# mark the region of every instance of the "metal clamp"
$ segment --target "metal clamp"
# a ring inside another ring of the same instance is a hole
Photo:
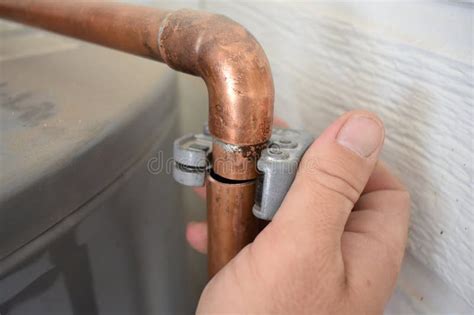
[[[271,220],[280,206],[294,179],[300,161],[305,151],[314,139],[308,132],[299,130],[274,128],[271,138],[266,149],[262,151],[261,156],[257,162],[257,167],[260,172],[257,181],[256,199],[253,208],[254,215],[260,219]],[[212,139],[206,127],[204,132],[199,134],[188,134],[174,141],[174,166],[173,175],[176,181],[187,186],[204,186],[206,174],[210,171],[209,157],[212,150]]]
[[[279,208],[290,187],[294,180],[299,163],[304,153],[313,140],[313,138],[308,132],[299,130],[274,128],[269,145],[262,153],[260,158],[257,163],[258,170],[262,173],[258,178],[255,204],[253,208],[253,212],[256,217],[266,220],[271,220],[276,212]]]
[[[206,125],[202,134],[188,134],[179,138],[174,141],[173,154],[174,161],[173,176],[177,182],[187,186],[197,187],[204,186],[206,174],[207,174],[211,166],[209,160],[210,153],[212,152],[212,138],[209,133]]]

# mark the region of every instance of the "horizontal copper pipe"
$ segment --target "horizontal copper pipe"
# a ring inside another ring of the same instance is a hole
[[[250,181],[236,184],[234,183],[224,183],[208,175],[207,185],[208,231],[208,235],[213,236],[208,238],[208,271],[210,278],[214,275],[244,247],[249,243],[253,241],[259,230],[259,222],[252,212],[255,190],[255,181]]]
[[[163,62],[158,45],[158,31],[168,12],[152,8],[126,5],[122,4],[102,2],[90,2],[67,0],[46,0],[40,1],[22,0],[18,1],[10,0],[0,0],[0,17],[40,28],[122,51]]]
[[[264,51],[254,37],[243,27],[227,17],[205,12],[189,10],[181,10],[169,12],[153,8],[106,2],[60,0],[62,1],[0,0],[0,17],[23,23],[130,53],[164,62],[176,70],[202,77],[207,85],[209,97],[209,128],[212,135],[223,143],[245,147],[244,150],[217,151],[213,160],[235,161],[248,160],[244,170],[238,168],[222,175],[234,178],[233,173],[239,172],[238,179],[250,179],[255,177],[255,162],[260,148],[270,138],[273,112],[274,90],[270,67]],[[248,152],[257,152],[249,157]]]

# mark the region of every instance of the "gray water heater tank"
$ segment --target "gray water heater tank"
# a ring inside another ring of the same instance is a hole
[[[0,28],[0,314],[145,314],[192,313],[197,293],[191,292],[186,267],[184,224],[178,187],[164,168],[160,169],[157,163],[166,162],[171,155],[172,141],[177,137],[176,74],[163,64],[11,23],[1,22]]]

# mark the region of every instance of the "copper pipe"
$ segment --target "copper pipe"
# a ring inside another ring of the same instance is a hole
[[[158,45],[158,34],[161,24],[165,19],[168,12],[151,8],[104,2],[88,2],[69,0],[45,0],[41,1],[23,0],[19,1],[11,0],[0,0],[0,17],[40,28],[122,51],[163,62]]]
[[[252,213],[253,199],[255,191],[255,181],[249,181],[241,183],[225,183],[216,179],[208,175],[207,184],[208,233],[214,237],[208,238],[208,271],[210,278],[216,273],[244,247],[254,239],[258,232],[259,226],[257,219]]]
[[[167,63],[171,68],[204,78],[209,94],[209,129],[215,141],[213,153],[214,172],[225,178],[236,180],[253,180],[256,176],[256,160],[271,135],[274,91],[270,66],[263,50],[254,37],[243,27],[229,18],[211,13],[189,10],[181,10],[170,12],[152,8],[115,3],[73,1],[69,0],[54,1],[0,0],[0,17],[34,26],[144,57]],[[210,253],[209,266],[212,274],[235,255],[239,249],[255,237],[251,210],[254,198],[254,184],[248,183],[226,184],[210,178],[208,192]]]
[[[220,175],[241,179],[251,179],[255,177],[255,165],[259,149],[270,138],[273,112],[274,90],[270,67],[264,51],[254,37],[243,27],[227,17],[205,12],[189,10],[180,10],[172,12],[151,8],[115,3],[71,1],[66,0],[56,1],[0,0],[0,17],[42,28],[55,32],[166,63],[173,69],[202,77],[207,85],[209,96],[209,126],[211,134],[223,143],[245,147],[243,150],[220,151],[214,155],[214,161],[241,160],[248,160],[244,169],[239,168]],[[233,177],[232,173],[240,173]]]

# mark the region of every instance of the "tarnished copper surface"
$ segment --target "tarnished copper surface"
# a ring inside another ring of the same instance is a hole
[[[252,208],[254,201],[255,185],[255,181],[228,184],[218,181],[208,175],[207,182],[208,231],[208,269],[210,278],[216,273],[244,247],[249,243],[253,241],[258,232],[258,223],[257,218],[252,215]]]

